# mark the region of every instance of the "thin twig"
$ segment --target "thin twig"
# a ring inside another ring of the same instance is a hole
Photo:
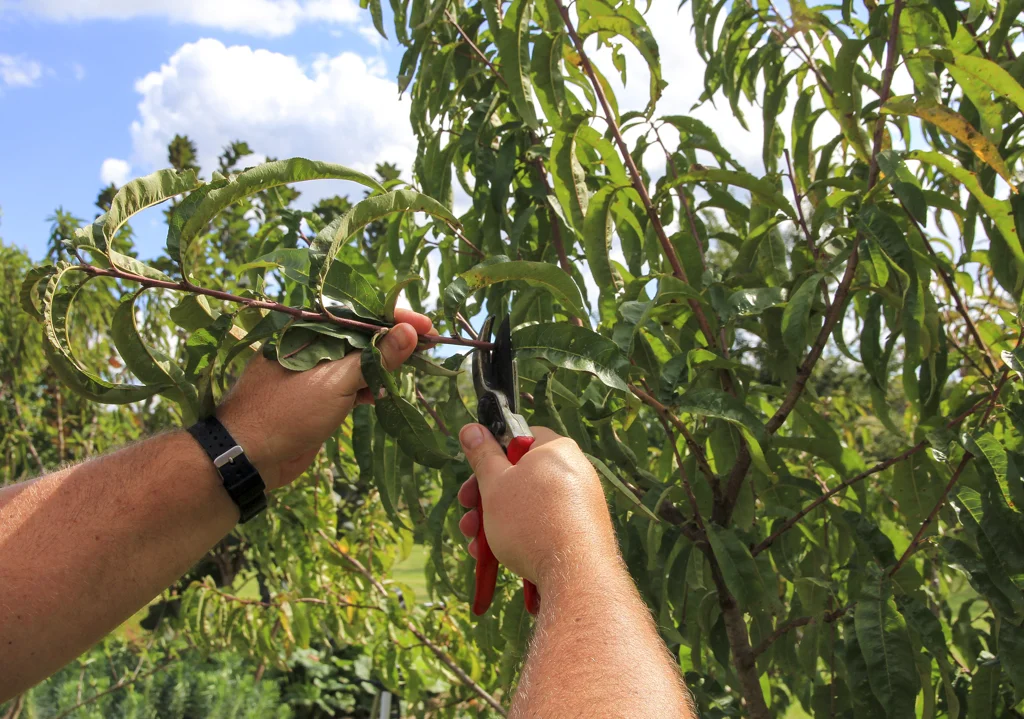
[[[974,456],[970,452],[966,452],[953,473],[942,494],[919,528],[911,542],[892,568],[887,573],[892,577],[918,548],[925,532],[946,502],[949,494],[957,482],[963,470]],[[1000,393],[1009,376],[1009,372],[1007,367],[990,397],[986,411],[978,425],[985,425],[996,405]],[[1016,345],[1020,347],[1020,338]]]
[[[440,647],[424,635],[411,621],[407,620],[406,627],[443,663],[468,687],[502,716],[507,716],[502,704],[476,682]],[[369,581],[376,591],[383,597],[387,598],[387,591],[383,584],[357,559],[343,550],[322,530],[316,530],[327,541],[327,545],[336,553],[344,559],[360,574]]]
[[[808,248],[813,258],[817,260],[817,251],[810,231],[807,225],[802,206],[803,195],[799,192],[795,181],[795,177],[788,148],[784,150],[784,154],[788,170],[788,175],[794,196],[796,209],[798,213],[799,223],[805,236]]]
[[[705,251],[696,227],[695,219],[690,206],[689,202],[681,185],[676,186],[677,195],[685,212],[690,230],[697,246],[703,269],[707,269]],[[672,174],[671,179],[675,179],[679,176],[674,159],[661,138],[658,127],[652,123],[650,123],[652,129],[655,135],[656,141],[661,147],[665,155],[668,166]]]
[[[766,549],[780,536],[798,523],[802,518],[837,494],[868,477],[883,471],[891,466],[907,459],[919,452],[929,445],[927,440],[923,440],[900,454],[881,461],[870,468],[841,483],[834,488],[824,493],[811,502],[786,521],[765,539],[751,550],[751,554],[755,556]],[[975,413],[988,402],[989,398],[983,398],[953,419],[946,423],[945,428],[950,429]]]
[[[416,396],[419,401],[431,416],[434,420],[441,432],[447,436],[451,436],[451,433],[448,429],[445,423],[434,407],[429,402],[418,387],[416,389]]]
[[[445,17],[453,26],[466,43],[473,49],[475,53],[486,65],[500,82],[507,87],[507,83],[501,74],[488,57],[482,51],[478,46],[461,27],[452,13],[447,8],[444,12]]]
[[[853,602],[845,606],[824,614],[820,618],[808,616],[794,618],[780,625],[767,637],[760,642],[753,650],[754,657],[758,656],[765,651],[777,640],[793,629],[819,621],[827,623],[833,623],[853,607]]]
[[[83,707],[111,694],[159,672],[180,661],[180,659],[176,658],[170,660],[147,672],[125,681],[120,681],[106,690],[79,702],[75,705],[55,717],[54,719],[64,719]]]

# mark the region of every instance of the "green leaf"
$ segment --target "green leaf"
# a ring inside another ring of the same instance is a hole
[[[398,212],[424,212],[440,219],[453,227],[460,227],[460,223],[449,210],[432,198],[412,190],[397,190],[378,195],[374,195],[356,204],[345,214],[333,221],[317,234],[309,251],[310,264],[309,287],[320,295],[326,295],[330,269],[340,248],[354,235],[372,222]],[[355,279],[350,275],[340,279],[336,286],[347,291],[347,282]]]
[[[322,333],[310,326],[297,326],[292,324],[285,329],[277,344],[277,360],[284,367],[293,371],[305,371],[324,361],[331,361],[340,359],[351,349],[349,344],[343,339],[330,334]]]
[[[582,39],[594,33],[601,33],[603,38],[613,34],[623,37],[633,45],[648,64],[650,81],[650,98],[645,112],[652,112],[664,88],[658,45],[641,14],[629,5],[624,5],[617,9],[629,17],[598,14],[592,15],[579,24],[578,32]]]
[[[1015,104],[1020,111],[1024,113],[1024,88],[1016,81],[1012,75],[996,63],[976,55],[968,55],[949,48],[929,48],[917,50],[917,55],[926,56],[953,66],[979,81],[988,87],[997,95]]]
[[[752,609],[764,601],[767,589],[758,567],[747,546],[731,529],[726,529],[714,524],[707,524],[707,536],[729,591],[736,599],[741,609],[745,611]]]
[[[679,411],[689,413],[695,416],[710,417],[724,420],[737,426],[748,445],[755,467],[765,474],[771,476],[775,474],[768,465],[761,446],[766,437],[764,426],[754,413],[739,399],[715,388],[704,388],[688,391],[676,401],[676,407]]]
[[[206,327],[213,323],[216,318],[211,309],[208,301],[204,295],[192,294],[186,294],[177,305],[170,310],[170,317],[178,326],[191,331]]]
[[[523,281],[530,285],[547,290],[564,308],[568,314],[576,317],[585,318],[582,295],[575,281],[556,265],[549,263],[517,260],[511,261],[501,257],[495,257],[461,274],[461,278],[467,283],[468,293],[497,283],[511,281]]]
[[[859,599],[854,610],[854,621],[857,639],[865,660],[872,693],[886,711],[886,716],[892,719],[912,719],[916,717],[915,706],[916,695],[920,690],[920,678],[916,669],[915,654],[904,618],[898,611],[887,582],[870,582],[864,586],[865,596]]]
[[[362,373],[374,397],[377,421],[386,433],[395,439],[404,452],[417,462],[429,467],[442,468],[452,458],[438,444],[436,431],[430,427],[418,409],[400,395],[398,386],[393,375],[384,367],[382,355],[376,344],[383,333],[374,336],[374,341],[363,350],[361,360]]]
[[[791,296],[783,313],[782,322],[782,330],[783,340],[788,350],[795,356],[802,356],[807,343],[807,335],[810,313],[824,275],[820,273],[814,273],[805,279]]]
[[[32,268],[25,274],[19,293],[20,304],[23,310],[38,321],[43,321],[43,313],[40,307],[40,289],[45,289],[47,280],[57,272],[57,268],[50,265],[45,265]]]
[[[679,185],[703,182],[717,182],[742,188],[747,190],[763,204],[773,209],[780,210],[793,219],[797,218],[796,212],[787,199],[771,181],[757,178],[745,172],[711,168],[690,171],[679,175],[660,186],[659,193],[666,193],[671,189]]]
[[[612,208],[617,192],[622,188],[612,185],[605,185],[590,199],[583,227],[583,237],[585,253],[595,281],[599,287],[614,287],[616,283],[609,260],[609,250],[611,246],[613,221]]]
[[[1019,263],[1024,263],[1024,251],[1017,231],[1009,202],[993,198],[984,191],[975,174],[963,168],[953,160],[936,152],[920,151],[915,150],[907,153],[907,159],[917,160],[933,165],[960,182],[980,204],[996,226],[1010,250]]]
[[[1024,350],[1019,348],[1012,350],[1004,350],[1001,354],[1004,363],[1017,374],[1019,380],[1024,381]]]
[[[586,174],[577,156],[577,134],[588,118],[583,115],[574,115],[565,122],[560,130],[555,133],[550,150],[550,168],[554,193],[565,216],[579,232],[584,226],[589,204],[589,191],[586,184]],[[572,246],[566,245],[566,251],[570,251]]]
[[[383,39],[389,39],[384,29],[381,0],[361,0],[361,7],[365,7],[368,5],[374,27]]]
[[[786,303],[786,289],[778,287],[765,288],[752,288],[735,291],[727,300],[727,305],[734,315],[743,317],[759,315],[767,309]]]
[[[558,33],[553,36],[543,33],[535,38],[531,66],[537,97],[548,122],[554,128],[559,128],[567,111],[567,101],[561,64],[563,48],[566,42],[565,33]]]
[[[101,250],[109,249],[118,232],[134,214],[173,197],[195,189],[201,184],[194,170],[180,171],[165,168],[145,177],[132,180],[120,188],[112,200],[110,208],[104,217],[102,232],[105,242]]]
[[[221,180],[207,184],[191,195],[174,209],[168,224],[167,250],[171,258],[181,266],[191,242],[203,232],[216,215],[238,200],[272,188],[296,182],[320,179],[336,179],[352,181],[374,190],[384,191],[378,181],[368,175],[337,164],[310,160],[303,158],[290,159],[268,162]],[[186,277],[191,276],[190,270],[182,266],[182,272]]]
[[[609,387],[624,391],[628,389],[623,379],[627,367],[625,359],[614,342],[588,329],[565,323],[551,323],[525,326],[515,331],[512,336],[512,343],[518,359],[539,358],[563,368],[592,374]]]
[[[997,697],[999,692],[1000,676],[1000,666],[994,662],[979,665],[973,675],[968,700],[968,706],[967,719],[988,719],[996,716]]]
[[[86,369],[78,362],[73,353],[67,327],[68,317],[78,293],[90,278],[83,278],[68,287],[60,287],[65,274],[81,272],[80,268],[64,263],[59,263],[47,282],[42,304],[44,335],[43,349],[48,362],[64,385],[91,401],[108,404],[126,404],[146,399],[166,389],[169,385],[152,384],[148,385],[115,384],[107,381]]]
[[[497,35],[502,68],[502,75],[507,83],[514,107],[522,119],[530,128],[537,130],[540,126],[534,106],[532,88],[528,70],[530,62],[529,51],[529,26],[533,10],[533,0],[514,0],[505,13],[502,27]]]
[[[147,345],[142,338],[137,322],[135,303],[145,290],[140,290],[123,300],[114,314],[110,327],[110,334],[114,344],[129,370],[144,384],[166,387],[161,393],[180,406],[183,423],[188,426],[198,421],[199,401],[195,387],[187,381],[185,374],[172,358],[157,348]]]
[[[456,377],[462,372],[458,370],[452,370],[431,361],[422,353],[416,352],[411,355],[405,362],[405,364],[414,368],[426,375],[442,377]]]
[[[1024,696],[1024,628],[1016,626],[1010,622],[1002,622],[999,627],[998,644],[998,657],[1002,666],[1008,673],[1014,688],[1014,701],[1019,702]]]
[[[608,483],[616,490],[640,512],[644,514],[650,519],[655,522],[662,522],[616,475],[606,464],[592,455],[586,454],[588,459],[597,471],[599,476]]]
[[[401,291],[411,284],[421,281],[423,279],[416,275],[410,275],[399,279],[388,291],[384,300],[383,315],[388,322],[395,323],[394,313]]]

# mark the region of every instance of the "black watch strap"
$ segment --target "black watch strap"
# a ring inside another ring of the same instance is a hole
[[[265,483],[257,470],[248,459],[240,446],[216,417],[210,417],[199,421],[187,430],[195,438],[213,462],[222,479],[226,491],[240,510],[239,524],[247,522],[266,508]]]

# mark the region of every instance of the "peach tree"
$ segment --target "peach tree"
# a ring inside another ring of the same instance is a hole
[[[97,403],[135,403],[158,395],[183,424],[208,411],[254,351],[297,371],[360,350],[381,394],[337,433],[305,484],[272,501],[266,519],[239,531],[249,561],[276,593],[261,606],[241,605],[209,582],[192,587],[186,616],[204,640],[276,655],[276,642],[300,644],[323,631],[338,641],[368,641],[380,680],[420,712],[439,711],[429,697],[445,690],[496,714],[513,686],[531,625],[513,581],[479,620],[467,614],[472,569],[456,527],[455,492],[468,473],[452,438],[474,412],[462,366],[485,314],[511,316],[527,419],[570,436],[586,451],[607,488],[624,557],[705,716],[777,717],[796,709],[817,717],[1013,717],[1024,692],[1024,470],[1020,295],[1024,278],[1024,202],[1017,193],[1024,124],[1024,65],[1020,0],[810,4],[691,0],[692,32],[672,42],[694,43],[703,65],[701,104],[728,107],[737,123],[761,129],[760,162],[744,167],[714,129],[692,115],[660,110],[665,87],[698,76],[698,68],[663,66],[644,3],[629,0],[391,1],[388,29],[380,0],[363,0],[377,29],[406,48],[397,74],[419,147],[410,175],[374,177],[340,165],[298,158],[200,177],[182,166],[130,182],[113,195],[109,211],[65,241],[69,260],[34,269],[22,289],[23,306],[43,324],[47,361],[64,384]],[[399,373],[375,366],[373,340],[389,325],[399,298],[432,314],[443,336]],[[147,264],[117,249],[134,213],[168,200],[166,256]],[[428,603],[382,580],[402,543],[429,546]],[[358,201],[298,210],[296,182],[343,179],[359,186]],[[73,303],[85,292],[111,293],[120,301],[107,322],[85,329]],[[127,372],[79,360],[76,337],[111,343]],[[620,107],[614,89],[628,80],[647,89],[641,107]]]

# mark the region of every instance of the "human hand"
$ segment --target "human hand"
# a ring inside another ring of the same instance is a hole
[[[373,402],[361,371],[360,352],[355,351],[336,361],[322,363],[304,372],[291,371],[258,353],[250,362],[234,388],[217,410],[217,416],[246,452],[250,460],[259,471],[269,491],[290,483],[307,469],[324,443],[336,430],[357,403]],[[416,349],[418,334],[436,334],[430,319],[415,312],[400,309],[395,312],[397,323],[379,343],[385,366],[390,370],[396,370]]]
[[[532,428],[537,441],[514,467],[507,459],[500,445],[483,426],[470,423],[460,432],[460,443],[476,475],[465,482],[459,492],[460,504],[471,509],[460,520],[460,529],[471,541],[469,549],[471,555],[477,558],[480,517],[475,507],[482,492],[487,541],[496,558],[509,569],[535,583],[543,596],[546,588],[577,570],[587,571],[618,559],[618,550],[610,515],[599,479],[590,463],[574,441],[543,427]]]

